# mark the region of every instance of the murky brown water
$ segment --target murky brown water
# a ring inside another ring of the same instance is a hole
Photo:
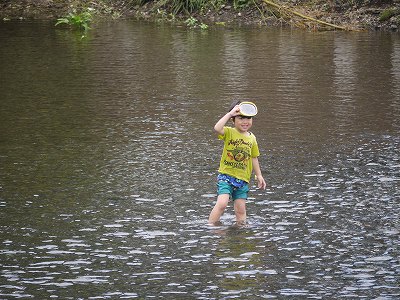
[[[314,33],[269,29],[212,29],[204,32],[125,21],[96,25],[87,39],[81,41],[73,32],[58,29],[51,23],[7,22],[0,25],[0,296],[5,299],[25,298],[46,299],[161,299],[400,299],[400,223],[400,35],[384,33]],[[226,110],[233,98],[257,102],[260,112],[253,127],[262,151],[260,160],[268,185],[266,192],[253,189],[248,205],[249,226],[236,228],[231,207],[223,217],[224,226],[211,228],[206,224],[215,196],[215,177],[222,145],[212,131],[213,125]]]

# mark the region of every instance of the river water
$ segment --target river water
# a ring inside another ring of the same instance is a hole
[[[400,299],[400,35],[388,33],[305,32],[287,29],[250,28],[215,28],[205,31],[130,21],[120,21],[96,24],[84,40],[74,32],[55,27],[53,23],[24,21],[0,23],[0,299],[315,299]],[[207,226],[207,219],[216,197],[216,171],[222,147],[212,130],[214,123],[225,113],[233,99],[255,101],[260,109],[252,128],[261,149],[260,163],[268,186],[264,192],[253,187],[247,204],[248,226],[234,226],[234,213],[230,204],[219,227]]]

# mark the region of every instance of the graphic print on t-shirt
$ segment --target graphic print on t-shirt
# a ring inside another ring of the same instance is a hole
[[[252,143],[251,142],[247,142],[242,139],[231,139],[228,143],[227,156],[225,160],[224,159],[224,164],[231,167],[240,169],[245,170],[247,167],[248,160],[251,158],[251,153],[250,153],[252,145]]]

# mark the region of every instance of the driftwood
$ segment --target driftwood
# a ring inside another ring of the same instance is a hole
[[[279,5],[271,1],[267,0],[263,0],[263,2],[279,10],[279,11],[282,10],[287,13],[300,17],[303,19],[318,23],[323,25],[331,27],[336,29],[343,30],[352,30],[343,26],[340,26],[326,22],[307,16],[293,10],[289,8],[282,5]]]

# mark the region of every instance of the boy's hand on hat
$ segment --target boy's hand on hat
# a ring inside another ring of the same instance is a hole
[[[230,115],[233,117],[240,115],[240,107],[241,106],[237,105],[231,110]]]

